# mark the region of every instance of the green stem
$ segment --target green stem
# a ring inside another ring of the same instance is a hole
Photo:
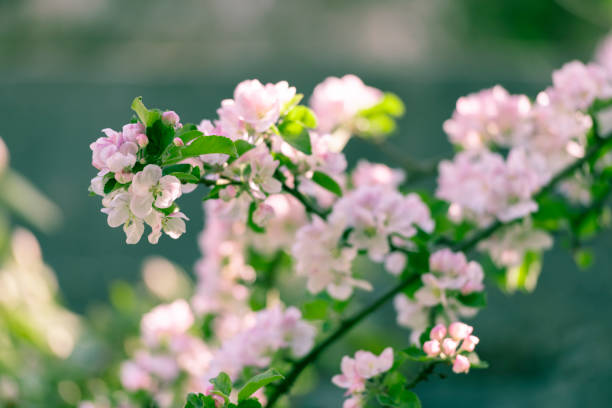
[[[406,388],[410,389],[414,388],[417,384],[427,379],[433,372],[437,363],[435,362],[433,363],[427,363],[424,365],[419,373],[411,383],[406,386]]]
[[[317,345],[305,356],[296,362],[283,381],[273,389],[266,407],[271,408],[283,394],[287,393],[303,370],[318,358],[320,354],[336,341],[342,337],[357,324],[411,284],[420,278],[420,274],[414,273],[409,277],[403,280],[357,314],[341,323],[339,327],[322,342]],[[611,143],[612,139],[599,139],[584,157],[568,166],[549,181],[533,198],[539,197],[554,188],[559,182],[573,173],[597,155],[604,146]],[[464,242],[456,244],[453,249],[464,251],[471,249],[482,240],[487,238],[501,228],[519,220],[513,220],[509,222],[496,221],[488,227],[478,232]]]

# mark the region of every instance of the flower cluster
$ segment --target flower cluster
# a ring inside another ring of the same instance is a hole
[[[435,225],[427,207],[416,194],[404,195],[384,185],[365,185],[350,192],[335,203],[326,222],[318,218],[298,230],[292,252],[296,260],[296,274],[308,277],[307,285],[310,292],[317,293],[326,289],[331,296],[338,299],[347,299],[352,293],[354,287],[370,288],[369,282],[353,278],[351,270],[352,262],[360,250],[365,250],[371,259],[377,262],[382,262],[391,257],[387,265],[392,273],[397,274],[402,271],[405,261],[403,254],[392,252],[391,242],[395,245],[406,245],[408,239],[416,234],[418,228],[430,233]]]
[[[143,164],[149,142],[144,125],[139,122],[125,125],[120,132],[109,129],[104,129],[105,136],[90,145],[92,152],[92,165],[100,171],[92,181],[90,189],[92,193],[102,196],[103,211],[107,216],[108,225],[114,228],[123,226],[127,243],[134,244],[138,242],[143,234],[145,222],[152,230],[148,237],[150,243],[157,243],[163,231],[175,240],[186,231],[185,215],[178,211],[175,202],[182,194],[181,180],[172,175],[164,175],[161,167],[155,164]],[[181,125],[177,114],[171,110],[160,115],[160,121],[166,126],[173,129],[179,129]]]
[[[532,197],[561,169],[585,154],[587,131],[592,127],[592,121],[586,110],[597,99],[606,99],[612,97],[612,79],[606,70],[595,64],[586,65],[576,61],[572,61],[553,73],[553,86],[540,93],[533,105],[525,95],[511,95],[499,86],[459,99],[453,117],[444,123],[444,128],[452,142],[464,149],[452,162],[445,161],[440,164],[440,175],[437,196],[452,203],[451,215],[457,219],[466,218],[485,224],[495,219],[506,221],[522,217],[537,210],[537,206]],[[565,184],[561,190],[575,199],[581,198],[580,189]],[[501,154],[502,149],[509,149],[507,156]]]
[[[343,408],[357,408],[362,406],[362,395],[366,389],[366,381],[390,370],[394,362],[393,348],[387,348],[378,356],[368,351],[360,350],[355,353],[354,358],[347,356],[342,357],[341,368],[342,374],[333,377],[332,382],[339,387],[347,389],[345,395],[350,397],[343,403]]]
[[[447,330],[446,326],[439,324],[432,328],[430,332],[430,340],[423,343],[423,351],[430,357],[435,357],[452,362],[452,372],[459,373],[468,373],[470,366],[470,361],[466,353],[472,353],[479,342],[479,338],[473,335],[473,327],[460,322],[454,322],[449,325]]]
[[[468,261],[462,252],[455,253],[448,249],[442,249],[429,256],[429,272],[421,276],[422,286],[413,293],[411,297],[405,294],[400,294],[396,296],[394,303],[398,314],[397,318],[398,324],[412,329],[411,340],[416,343],[421,333],[429,324],[431,308],[438,306],[443,307],[443,313],[438,314],[437,318],[442,319],[444,314],[452,321],[459,316],[469,317],[477,313],[475,308],[465,304],[467,295],[484,291],[483,279],[484,275],[481,265],[474,261]]]
[[[143,347],[135,352],[132,359],[124,362],[121,367],[121,381],[125,389],[133,391],[146,390],[152,393],[161,406],[170,406],[172,402],[170,391],[182,373],[187,375],[186,389],[191,392],[207,393],[209,389],[209,381],[223,371],[233,379],[237,379],[246,367],[261,368],[268,366],[274,353],[281,349],[289,349],[294,356],[299,357],[307,353],[313,344],[316,331],[314,327],[302,320],[300,311],[292,307],[284,309],[279,305],[273,306],[255,313],[251,312],[242,317],[241,327],[222,339],[219,346],[210,345],[191,333],[194,329],[195,321],[191,308],[185,300],[180,299],[168,304],[158,306],[143,316],[141,323],[141,335]]]

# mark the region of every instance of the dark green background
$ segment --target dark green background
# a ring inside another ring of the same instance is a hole
[[[611,20],[611,2],[590,0],[469,0],[290,1],[286,0],[133,1],[117,0],[0,0],[0,132],[10,149],[12,166],[30,179],[63,209],[64,221],[60,229],[49,235],[38,233],[46,260],[56,271],[68,306],[82,312],[95,301],[106,301],[108,284],[117,279],[138,280],[141,261],[146,254],[161,254],[190,270],[199,256],[196,238],[203,224],[198,194],[182,198],[182,207],[191,218],[186,236],[176,242],[164,237],[159,245],[126,246],[122,230],[108,228],[97,198],[87,197],[86,188],[95,171],[91,166],[89,145],[104,127],[118,128],[130,118],[129,104],[133,97],[142,94],[147,105],[177,110],[185,123],[213,117],[221,99],[229,97],[236,83],[248,77],[272,82],[285,79],[307,95],[325,76],[355,73],[372,85],[395,92],[406,102],[407,112],[393,141],[407,155],[423,159],[451,154],[441,124],[451,114],[457,97],[500,82],[512,92],[535,93],[549,84],[551,70],[573,58],[589,60],[599,39],[607,33]],[[479,354],[491,363],[490,370],[428,382],[417,388],[425,407],[463,406],[480,407],[607,407],[612,399],[612,286],[609,232],[595,241],[596,261],[592,269],[580,272],[561,243],[545,257],[544,270],[535,294],[507,296],[490,287],[490,305],[473,320],[482,341]],[[352,353],[357,347],[383,347],[383,340],[399,347],[407,342],[407,332],[397,329],[390,306],[326,355],[322,366],[327,377],[338,370],[341,353]],[[298,407],[340,407],[341,392],[324,377],[314,398],[301,398]],[[362,142],[352,140],[346,151],[351,164],[361,157],[381,161],[386,159]],[[385,277],[376,287],[383,288],[391,282]],[[433,188],[433,182],[425,182],[422,187]],[[374,294],[360,295],[363,302]]]

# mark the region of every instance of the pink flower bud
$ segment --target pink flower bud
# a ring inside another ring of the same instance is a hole
[[[446,335],[447,331],[445,326],[441,324],[437,324],[437,325],[433,327],[430,333],[430,339],[440,341],[442,341]]]
[[[457,355],[454,361],[452,369],[454,373],[468,373],[470,367],[470,363],[467,357],[466,357],[462,355]]]
[[[175,126],[179,124],[180,119],[177,113],[173,111],[167,111],[162,114],[162,121],[167,124]]]
[[[463,323],[459,322],[453,322],[449,327],[449,335],[454,339],[458,341],[464,339],[468,336],[473,332],[473,327]]]
[[[470,352],[474,351],[475,347],[479,342],[479,338],[475,336],[471,335],[468,335],[464,340],[461,347],[461,350],[464,350]]]
[[[137,143],[140,147],[144,147],[148,145],[149,141],[147,136],[146,135],[141,133],[136,136],[136,139]]]
[[[173,140],[174,145],[179,146],[184,146],[184,143],[182,139],[178,137],[175,137]]]
[[[458,342],[452,339],[448,338],[446,338],[442,343],[442,352],[447,356],[451,356],[455,354],[457,346],[458,346]]]
[[[423,350],[428,356],[433,357],[437,356],[440,352],[440,345],[439,341],[435,340],[431,340],[426,342],[425,342],[423,346]]]

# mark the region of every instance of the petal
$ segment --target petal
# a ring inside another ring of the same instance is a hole
[[[144,218],[148,216],[151,212],[153,210],[152,206],[153,202],[153,197],[151,193],[146,195],[133,195],[130,202],[130,209],[136,216],[140,218]]]

